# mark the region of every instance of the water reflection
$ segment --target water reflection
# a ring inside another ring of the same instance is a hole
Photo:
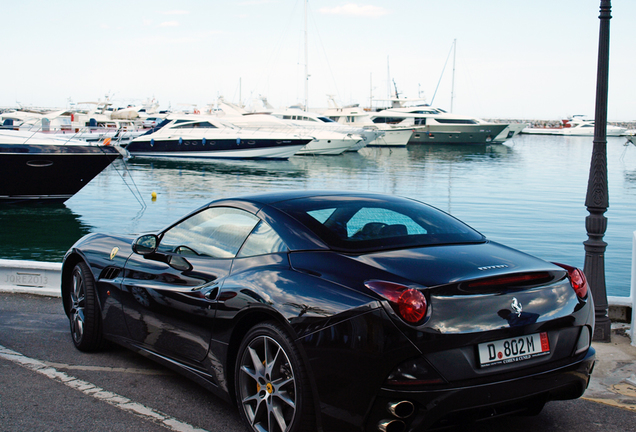
[[[55,262],[61,262],[65,253],[77,239],[91,232],[91,227],[81,222],[78,215],[74,213],[62,203],[44,203],[33,202],[24,204],[0,204],[0,224],[2,232],[1,251],[2,258]]]
[[[212,174],[221,175],[239,175],[262,176],[285,177],[299,178],[304,175],[303,170],[297,167],[286,160],[277,161],[239,160],[233,160],[229,161],[209,159],[211,160],[191,159],[186,158],[169,160],[167,159],[157,159],[136,157],[129,160],[128,164],[130,168],[153,171],[157,170],[174,175],[182,176],[187,175],[199,175],[203,176]]]
[[[481,160],[489,160],[509,157],[514,156],[515,152],[514,148],[504,145],[472,145],[468,146],[454,145],[435,145],[426,144],[420,145],[406,146],[410,160],[420,160],[424,159],[434,161],[471,162]]]

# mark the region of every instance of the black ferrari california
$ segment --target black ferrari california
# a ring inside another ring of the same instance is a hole
[[[295,431],[411,431],[437,429],[505,414],[537,414],[547,401],[580,398],[588,384],[596,355],[590,341],[594,324],[594,307],[583,272],[566,265],[550,263],[491,241],[446,213],[411,199],[366,193],[297,191],[265,194],[218,200],[198,209],[160,232],[135,238],[91,233],[74,244],[64,258],[61,291],[74,345],[81,351],[97,351],[106,339],[121,344],[182,373],[226,399],[234,401],[249,430],[264,432]]]

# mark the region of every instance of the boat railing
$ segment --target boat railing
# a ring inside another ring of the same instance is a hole
[[[127,144],[129,141],[145,132],[144,130],[132,130],[127,127],[121,127],[117,128],[97,126],[86,126],[82,127],[53,129],[38,127],[31,125],[25,125],[13,129],[27,132],[38,133],[42,133],[52,137],[63,138],[68,138],[68,141],[76,140],[85,141],[90,143],[103,144],[111,144],[115,145],[120,144]]]
[[[625,308],[628,312],[631,308],[631,315],[629,335],[630,335],[632,345],[636,347],[636,339],[635,341],[636,333],[635,329],[636,311],[636,232],[634,230],[632,240],[632,257],[631,278],[630,291],[629,296],[608,296],[607,299],[610,306]],[[628,319],[630,317],[624,317]]]

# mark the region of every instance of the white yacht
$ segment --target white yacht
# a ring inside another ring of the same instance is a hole
[[[553,128],[529,127],[523,129],[522,133],[527,134],[561,135],[570,136],[594,136],[594,131],[595,125],[594,120],[585,118],[585,116],[579,115],[575,115],[567,119],[562,120],[561,126]],[[627,129],[619,126],[607,125],[606,136],[620,136],[626,133]]]
[[[333,98],[329,98],[329,109],[323,112],[323,116],[343,125],[347,125],[368,130],[380,132],[380,134],[373,140],[367,143],[367,146],[394,146],[401,147],[406,146],[413,133],[413,127],[401,127],[387,123],[381,124],[374,123],[371,118],[371,113],[356,105],[341,107],[335,102]]]
[[[64,135],[71,138],[89,142],[103,142],[108,139],[124,146],[134,138],[141,135],[145,132],[133,119],[112,119],[102,112],[92,111],[86,112],[74,109],[68,110],[58,110],[39,113],[29,112],[19,110],[2,114],[3,126],[24,131],[35,132],[57,135]]]
[[[288,121],[292,124],[299,127],[311,129],[322,129],[343,134],[345,137],[354,139],[363,138],[352,146],[348,147],[345,151],[358,151],[385,134],[378,130],[372,130],[350,125],[344,125],[337,122],[324,115],[304,111],[296,107],[291,107],[283,111],[276,111],[271,114],[284,121]]]
[[[306,147],[295,154],[300,155],[338,155],[353,148],[363,140],[362,136],[349,129],[345,130],[337,130],[338,125],[334,128],[320,121],[306,120],[310,117],[303,111],[294,109],[294,114],[289,114],[273,112],[269,109],[265,112],[248,112],[237,106],[221,99],[217,103],[214,112],[224,120],[242,128],[259,130],[282,131],[313,137]]]
[[[140,137],[133,139],[126,149],[133,156],[165,158],[215,158],[238,159],[287,159],[301,150],[311,141],[312,137],[280,130],[252,130],[238,127],[210,115],[170,115],[163,122]]]

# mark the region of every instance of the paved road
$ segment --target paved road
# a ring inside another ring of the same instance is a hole
[[[81,353],[73,347],[60,299],[29,295],[0,293],[0,431],[56,431],[79,430],[104,431],[200,431],[245,432],[236,408],[182,377],[140,356],[120,347],[112,346],[100,353],[90,354]],[[555,402],[548,404],[542,413],[535,417],[512,417],[493,420],[461,431],[517,432],[534,431],[636,431],[636,412],[580,399],[575,401]]]

